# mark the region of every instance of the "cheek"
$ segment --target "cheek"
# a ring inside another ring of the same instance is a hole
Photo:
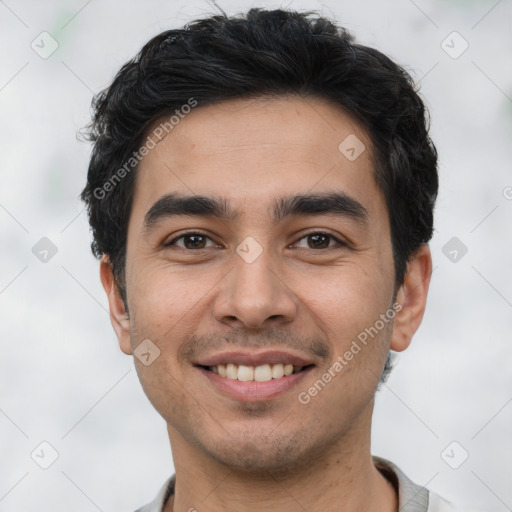
[[[154,407],[163,415],[179,414],[176,408],[183,407],[186,402],[183,383],[187,379],[178,358],[181,341],[189,337],[197,327],[198,310],[201,306],[205,291],[196,284],[196,280],[186,279],[174,272],[152,265],[141,265],[140,272],[132,272],[131,301],[133,308],[131,315],[131,342],[135,350],[142,340],[150,339],[160,351],[158,356],[148,367],[135,357],[136,370],[143,389]]]
[[[169,314],[179,314],[181,310],[189,308],[200,300],[214,283],[214,277],[205,267],[201,268],[195,265],[188,265],[167,261],[164,256],[147,258],[143,257],[133,263],[131,277],[133,294],[136,301],[140,302],[140,306],[153,311],[164,310]]]
[[[392,296],[392,284],[389,278],[375,261],[371,262],[366,259],[357,263],[353,263],[308,275],[304,280],[301,290],[301,298],[318,320],[326,326],[328,337],[333,333],[340,334],[343,340],[356,336],[361,330],[373,324],[390,305]]]
[[[201,302],[208,289],[207,282],[198,278],[190,279],[171,271],[160,268],[147,266],[140,267],[140,271],[132,273],[132,278],[130,291],[131,297],[132,321],[138,337],[144,336],[162,344],[167,339],[176,339],[190,322],[196,310],[201,307]]]

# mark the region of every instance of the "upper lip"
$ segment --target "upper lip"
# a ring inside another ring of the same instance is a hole
[[[293,364],[294,366],[301,367],[314,364],[312,361],[288,352],[273,350],[275,351],[257,352],[249,352],[235,351],[218,353],[201,359],[194,364],[200,366],[216,366],[220,364],[226,364],[231,363],[248,366],[260,366],[266,364]]]

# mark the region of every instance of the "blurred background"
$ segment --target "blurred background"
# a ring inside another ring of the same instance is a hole
[[[174,470],[164,422],[151,407],[139,386],[132,359],[121,353],[109,321],[106,298],[100,285],[97,262],[91,254],[87,218],[78,197],[85,183],[90,147],[75,136],[89,121],[91,96],[108,85],[123,63],[134,56],[149,37],[216,12],[216,4],[202,0],[185,1],[44,0],[4,0],[0,6],[0,511],[131,511],[150,500]],[[415,481],[460,504],[490,511],[512,510],[512,226],[512,0],[448,1],[400,0],[259,2],[219,0],[218,4],[230,15],[256,6],[316,10],[349,28],[362,44],[373,45],[406,67],[417,81],[432,116],[432,135],[440,155],[440,193],[436,213],[436,232],[431,244],[434,268],[427,313],[410,349],[401,355],[391,377],[378,393],[373,432],[373,453],[391,459]]]

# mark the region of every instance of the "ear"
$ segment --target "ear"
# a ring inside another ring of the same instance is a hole
[[[132,355],[132,350],[130,340],[130,321],[127,313],[125,309],[123,301],[113,274],[113,270],[107,255],[103,255],[100,264],[100,278],[109,302],[110,318],[112,325],[117,336],[120,348],[125,354]]]
[[[426,244],[422,244],[419,249],[415,252],[408,264],[404,281],[397,294],[397,301],[401,306],[401,308],[395,317],[393,325],[393,331],[390,346],[391,350],[399,352],[405,350],[410,344],[413,336],[420,325],[424,314],[432,270],[432,261],[430,249]]]

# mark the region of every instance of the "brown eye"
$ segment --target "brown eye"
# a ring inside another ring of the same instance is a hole
[[[211,239],[203,234],[197,233],[191,233],[182,235],[174,239],[165,246],[172,246],[174,245],[186,249],[195,250],[203,249],[209,247],[207,244]]]
[[[205,247],[206,241],[206,237],[205,237],[201,235],[187,235],[183,237],[185,247],[189,249],[200,249]]]
[[[308,235],[308,245],[312,248],[325,248],[329,247],[330,238],[332,238],[330,236],[322,234],[315,234],[311,235]]]
[[[318,233],[311,233],[301,238],[298,242],[299,247],[303,248],[312,249],[326,249],[331,247],[335,245],[344,245],[341,241],[329,234],[320,232]],[[306,247],[303,243],[304,240],[306,243]]]

